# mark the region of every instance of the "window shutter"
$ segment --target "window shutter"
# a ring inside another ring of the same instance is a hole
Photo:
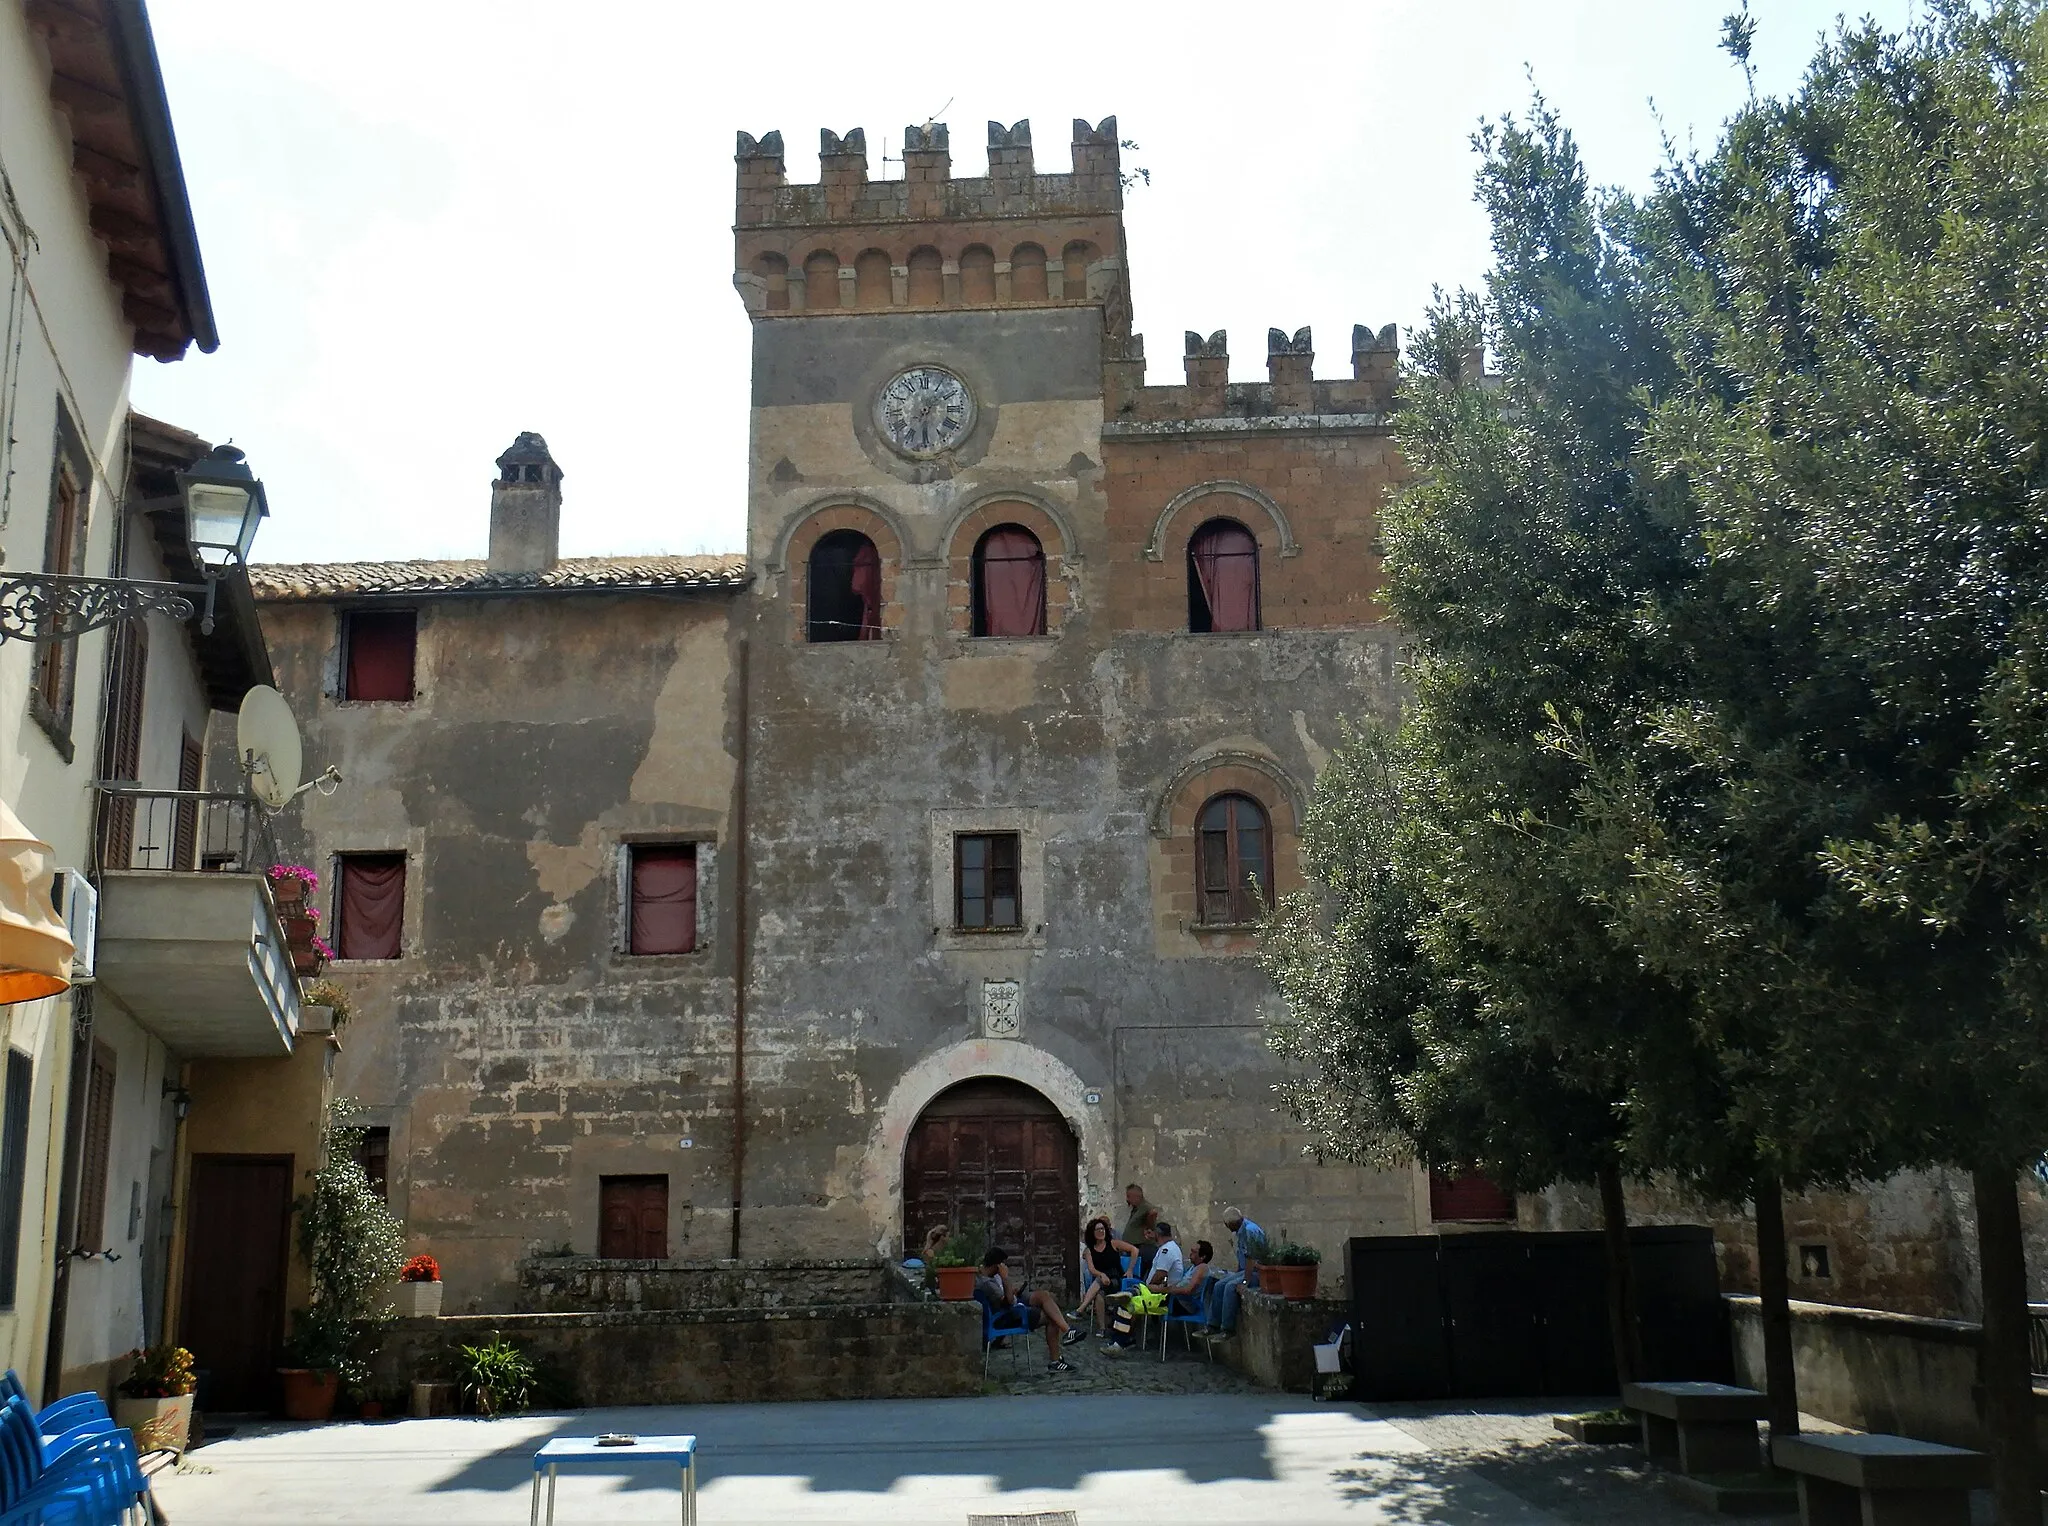
[[[105,1218],[116,1073],[114,1051],[106,1044],[96,1044],[91,1058],[87,1103],[87,1114],[74,1245],[91,1252],[106,1248]]]
[[[108,708],[108,724],[102,740],[100,768],[102,779],[138,781],[143,726],[148,656],[147,626],[142,620],[121,621],[114,636],[112,691]],[[99,859],[102,868],[123,870],[133,867],[137,802],[132,799],[105,797],[101,805]]]
[[[0,1167],[0,1308],[11,1309],[15,1306],[24,1205],[32,1089],[33,1063],[29,1056],[11,1048],[7,1052],[4,1098],[0,1105]]]
[[[200,801],[180,801],[176,811],[171,869],[182,871],[194,870],[200,814]],[[199,791],[202,776],[203,756],[200,744],[188,734],[181,738],[181,746],[178,788],[182,791]]]

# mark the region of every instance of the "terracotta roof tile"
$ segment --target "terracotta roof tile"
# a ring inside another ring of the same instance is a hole
[[[736,590],[746,586],[751,576],[745,557],[737,555],[566,558],[545,573],[493,572],[483,559],[254,565],[248,569],[256,599],[268,602],[316,600],[344,597],[653,589]]]

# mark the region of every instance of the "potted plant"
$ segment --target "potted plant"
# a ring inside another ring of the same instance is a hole
[[[442,1285],[437,1261],[431,1255],[421,1254],[413,1257],[401,1268],[394,1312],[402,1318],[439,1317],[442,1301]]]
[[[476,1413],[487,1418],[527,1407],[532,1401],[538,1376],[531,1358],[494,1331],[490,1341],[480,1346],[462,1345],[460,1366],[462,1396]]]
[[[1313,1247],[1284,1241],[1268,1250],[1269,1259],[1260,1262],[1260,1289],[1290,1300],[1309,1300],[1315,1296],[1321,1252]]]
[[[363,1131],[348,1124],[358,1109],[352,1099],[338,1098],[330,1105],[320,1167],[314,1172],[312,1189],[293,1204],[299,1216],[298,1245],[310,1272],[311,1306],[295,1312],[293,1334],[286,1344],[285,1407],[289,1419],[329,1419],[340,1384],[362,1385],[370,1376],[365,1352],[377,1327],[389,1319],[389,1289],[403,1258],[403,1229],[375,1193],[355,1155]]]
[[[966,1301],[972,1299],[981,1256],[986,1250],[988,1232],[985,1224],[972,1224],[963,1226],[948,1237],[931,1257],[934,1277],[940,1298],[949,1301]]]
[[[295,865],[273,865],[268,874],[273,900],[282,918],[290,909],[300,907],[318,888],[318,875],[307,866]]]
[[[141,1451],[168,1448],[182,1453],[188,1442],[196,1382],[192,1353],[179,1346],[161,1345],[130,1352],[132,1364],[117,1388],[116,1424],[133,1432]]]
[[[327,1031],[338,1035],[354,1014],[355,1010],[349,993],[336,980],[324,978],[305,983],[302,989],[302,1007],[322,1008],[329,1014]],[[334,951],[316,935],[312,940],[314,951],[324,959],[331,959]]]

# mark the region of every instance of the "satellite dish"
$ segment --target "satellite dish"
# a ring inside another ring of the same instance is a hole
[[[301,740],[294,715],[282,695],[273,687],[257,686],[250,689],[239,707],[237,736],[239,752],[253,795],[272,811],[281,810],[298,792],[303,761]]]

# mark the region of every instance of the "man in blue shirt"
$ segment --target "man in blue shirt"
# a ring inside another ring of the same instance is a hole
[[[1250,1257],[1264,1240],[1263,1229],[1235,1207],[1224,1210],[1222,1222],[1233,1238],[1234,1268],[1207,1278],[1209,1286],[1204,1305],[1207,1330],[1212,1340],[1227,1337],[1233,1333],[1241,1302],[1242,1289],[1246,1284]]]

